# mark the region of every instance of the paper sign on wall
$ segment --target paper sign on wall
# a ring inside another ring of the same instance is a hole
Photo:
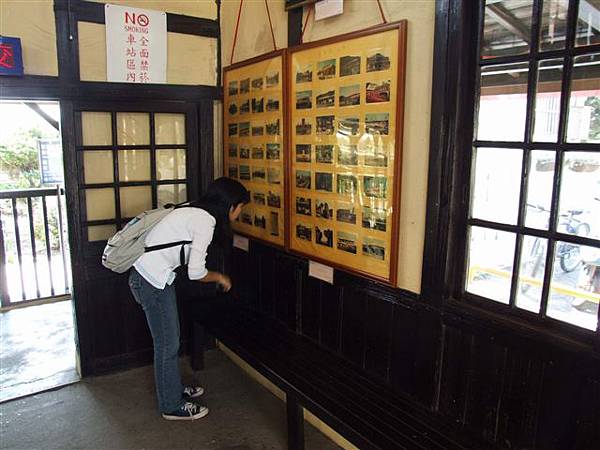
[[[166,83],[167,41],[166,13],[157,11],[106,4],[105,9],[107,56],[107,78],[109,82],[150,83]]]
[[[315,5],[315,19],[316,21],[328,18],[334,16],[338,15],[343,14],[343,0],[320,0]]]
[[[234,233],[233,241],[233,245],[234,247],[242,250],[248,252],[249,250],[249,239],[239,235],[235,234]]]
[[[334,271],[333,267],[327,266],[313,261],[309,261],[309,276],[319,279],[328,283],[333,284],[333,277]]]

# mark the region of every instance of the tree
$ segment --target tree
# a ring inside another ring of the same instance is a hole
[[[593,108],[591,115],[591,119],[589,135],[589,139],[595,141],[600,139],[600,97],[594,96],[589,96],[585,102],[585,106],[589,106]]]
[[[10,182],[0,183],[0,189],[23,189],[40,187],[40,177],[38,155],[38,147],[37,140],[46,137],[39,128],[21,129],[0,144],[0,164],[3,172],[8,174]]]

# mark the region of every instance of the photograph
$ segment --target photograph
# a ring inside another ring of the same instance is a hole
[[[239,135],[240,137],[244,137],[249,136],[250,132],[250,122],[243,122],[239,124]]]
[[[258,126],[252,126],[252,136],[260,136],[264,135],[264,126],[260,125],[256,125]]]
[[[365,124],[366,132],[370,134],[389,135],[389,113],[373,113],[371,114],[366,114],[365,120]]]
[[[350,175],[337,175],[337,193],[343,195],[355,195],[358,191],[358,180],[356,176]]]
[[[237,95],[238,91],[238,85],[237,81],[230,81],[228,85],[228,95],[233,96],[233,95]]]
[[[333,192],[333,174],[327,173],[316,172],[315,177],[315,186],[316,190],[328,192]]]
[[[252,154],[252,159],[263,159],[264,157],[264,152],[262,144],[257,144],[252,147],[251,156]]]
[[[333,230],[329,229],[325,229],[321,230],[319,226],[315,226],[315,231],[316,243],[325,246],[333,248]]]
[[[388,80],[386,81],[382,81],[379,83],[375,83],[369,82],[366,86],[366,103],[374,103],[389,102],[390,98],[390,81]]]
[[[384,209],[380,209],[372,208],[367,206],[363,206],[362,217],[362,227],[374,230],[381,231],[386,231],[386,221],[387,213]]]
[[[241,216],[241,222],[250,225],[252,225],[252,215],[248,213],[242,213]]]
[[[233,123],[228,125],[228,136],[234,136],[238,134],[238,127],[236,123]]]
[[[312,198],[296,197],[296,214],[311,216],[312,214]]]
[[[246,114],[250,112],[250,100],[246,100],[240,104],[240,106],[239,110],[240,114]]]
[[[316,217],[326,219],[333,219],[333,206],[331,201],[316,199],[315,202],[315,213]]]
[[[277,212],[270,212],[270,225],[269,230],[271,235],[274,236],[278,236],[279,234],[279,216]]]
[[[260,78],[253,79],[251,84],[253,90],[259,90],[263,88],[263,79],[262,77]]]
[[[296,173],[296,186],[297,188],[306,189],[311,189],[311,172],[309,171],[301,170],[297,170]]]
[[[251,179],[250,168],[249,166],[245,165],[240,165],[239,168],[239,176],[240,180],[249,180]]]
[[[243,147],[240,147],[240,158],[243,159],[249,159],[250,157],[250,148],[245,146],[241,146]]]
[[[345,86],[340,87],[339,104],[340,107],[356,105],[360,105],[360,84]]]
[[[271,122],[267,122],[266,127],[266,131],[267,135],[279,135],[280,133],[280,121],[281,120],[277,119],[275,121]]]
[[[316,145],[315,148],[316,162],[318,163],[329,164],[333,163],[334,145]]]
[[[336,76],[336,59],[329,59],[331,60],[320,61],[317,65],[317,75],[320,80],[323,80],[333,78]]]
[[[376,198],[380,198],[384,199],[387,198],[387,177],[383,176],[364,176],[363,179],[364,192],[366,196]]]
[[[267,100],[266,109],[268,111],[278,111],[279,109],[279,99],[275,98],[270,98]]]
[[[330,135],[334,134],[335,128],[335,116],[331,115],[327,116],[316,116],[316,134]]]
[[[266,201],[265,194],[261,192],[253,192],[252,194],[253,202],[256,204],[261,205],[265,205],[266,203]]]
[[[274,208],[281,208],[281,198],[279,194],[279,193],[274,192],[270,191],[269,192],[267,196],[267,205]]]
[[[259,228],[266,229],[266,219],[264,215],[259,213],[260,214],[255,214],[254,219],[254,226],[258,227]]]
[[[340,119],[338,123],[338,133],[349,136],[355,136],[359,134],[360,122],[358,117],[346,117]]]
[[[390,68],[390,58],[380,53],[375,54],[367,57],[367,72],[371,72],[387,70]]]
[[[316,104],[317,108],[331,107],[335,106],[335,89],[331,89],[333,90],[319,91],[316,96]]]
[[[244,94],[249,93],[250,89],[250,79],[248,78],[245,79],[240,81],[240,87],[239,92],[240,94]]]
[[[299,223],[296,226],[296,238],[312,242],[312,229],[311,225]]]
[[[296,83],[312,82],[312,66],[309,64],[302,68],[296,72]]]
[[[357,234],[342,232],[341,231],[337,233],[337,249],[354,254],[358,253],[357,252]]]
[[[305,163],[310,163],[311,161],[311,145],[309,144],[296,144],[296,162]]]
[[[312,108],[312,90],[308,90],[306,91],[300,91],[296,92],[296,109],[308,109]]]
[[[279,160],[280,158],[280,144],[274,143],[270,143],[266,144],[266,159],[269,160]]]
[[[228,153],[229,157],[234,158],[238,157],[237,156],[237,144],[231,143],[229,143],[228,148]]]
[[[357,145],[340,144],[338,147],[338,164],[345,165],[354,165],[352,166],[358,165],[358,154]]]
[[[228,107],[228,111],[230,115],[234,115],[237,113],[238,109],[236,103],[230,103]]]
[[[279,168],[268,168],[267,175],[269,184],[281,184],[281,180],[280,175],[281,173]]]
[[[381,240],[368,237],[363,237],[362,250],[363,255],[375,258],[383,261],[385,258],[385,242]]]
[[[336,212],[336,221],[352,224],[356,224],[356,215],[355,208],[353,204],[338,202]]]
[[[253,167],[252,170],[252,180],[255,181],[265,181],[266,179],[266,175],[265,168],[263,167]]]
[[[309,120],[311,119],[302,118],[301,120],[296,123],[296,135],[309,135],[311,134],[312,126]]]
[[[349,76],[353,75],[360,74],[360,56],[344,56],[340,58],[340,77]]]
[[[237,179],[238,177],[238,169],[236,165],[230,165],[228,168],[228,176],[231,178]]]
[[[264,112],[264,98],[260,97],[262,98],[253,98],[252,101],[252,112],[255,113],[260,113]]]
[[[386,155],[382,153],[380,154],[376,154],[368,153],[366,154],[365,155],[365,166],[378,167],[387,167],[388,165],[388,160]]]
[[[274,72],[276,73],[267,74],[266,77],[266,86],[269,87],[273,87],[279,84],[279,72]]]

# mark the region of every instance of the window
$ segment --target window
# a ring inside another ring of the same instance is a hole
[[[579,329],[597,331],[600,290],[600,1],[538,0],[488,0],[481,2],[481,35],[471,161],[470,199],[467,223],[466,251],[467,257],[464,284],[465,298],[519,314],[536,316],[540,320],[567,323]]]

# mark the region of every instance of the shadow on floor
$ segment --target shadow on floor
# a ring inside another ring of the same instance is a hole
[[[55,303],[21,308],[0,313],[0,402],[21,397],[78,381],[79,377],[76,370],[76,357],[72,305],[72,301],[62,301]]]

